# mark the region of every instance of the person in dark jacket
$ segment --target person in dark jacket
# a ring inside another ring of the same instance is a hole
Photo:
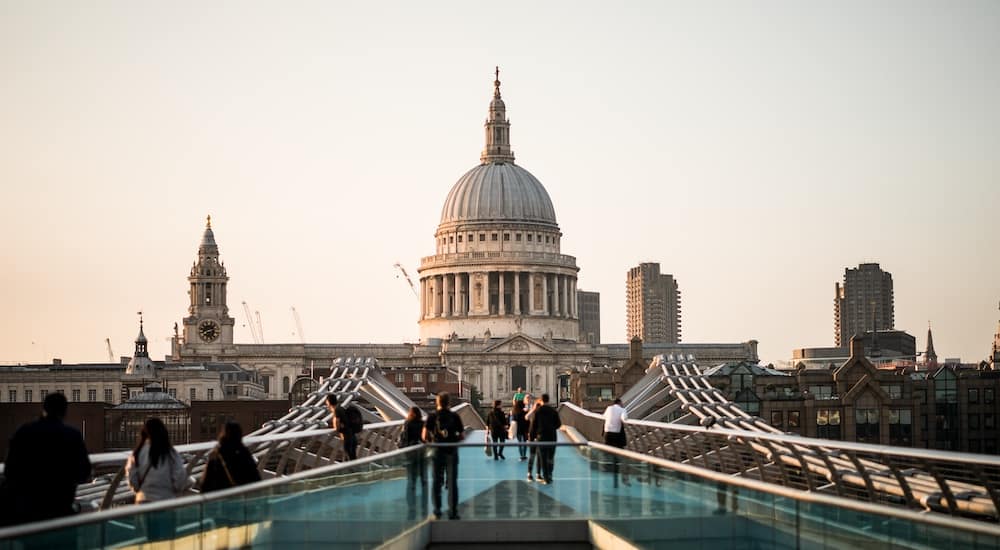
[[[528,432],[528,424],[524,404],[523,400],[515,401],[510,419],[514,425],[516,430],[516,440],[521,443],[526,441]],[[527,460],[527,449],[525,445],[521,444],[517,446],[521,462]]]
[[[68,402],[62,394],[54,393],[46,396],[43,405],[43,414],[40,419],[20,427],[10,441],[8,453],[4,467],[5,484],[4,491],[6,512],[0,521],[6,524],[17,524],[44,520],[73,514],[77,485],[86,481],[91,477],[91,465],[81,432],[63,423],[68,407]]]
[[[489,430],[493,448],[493,456],[494,460],[505,460],[504,452],[504,444],[507,438],[507,431],[509,424],[507,417],[501,407],[502,401],[496,399],[493,403],[493,407],[487,416],[486,423]]]
[[[418,513],[416,496],[418,483],[422,497],[420,503],[419,515],[422,517],[426,515],[426,470],[424,449],[413,451],[407,455],[407,485],[406,490],[409,519],[415,519]],[[421,444],[424,425],[423,414],[420,408],[413,405],[409,410],[401,431],[399,442],[400,448]]]
[[[446,479],[448,490],[449,519],[460,519],[457,509],[458,503],[458,449],[453,446],[436,446],[433,456],[433,474],[432,492],[433,512],[437,519],[441,519],[441,492]],[[450,398],[448,392],[441,392],[436,397],[436,410],[427,417],[423,433],[423,441],[430,443],[457,443],[465,438],[464,427],[460,417],[449,408]]]
[[[530,425],[530,438],[535,441],[556,443],[557,438],[557,432],[561,425],[561,421],[558,412],[549,405],[549,394],[542,394],[542,406],[535,411]],[[542,468],[542,478],[539,483],[551,485],[555,450],[555,445],[547,445],[539,448],[539,457]]]
[[[224,489],[253,482],[260,481],[261,477],[254,457],[242,442],[242,428],[237,422],[226,422],[220,432],[218,439],[218,445],[209,455],[199,489],[204,493]]]

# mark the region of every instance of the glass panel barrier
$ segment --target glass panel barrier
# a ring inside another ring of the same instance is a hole
[[[457,512],[462,521],[590,520],[639,547],[812,548],[1000,548],[997,526],[901,509],[894,515],[888,508],[829,497],[704,470],[598,445],[561,443],[557,446],[524,445],[524,461],[517,442],[504,446],[500,455],[486,455],[484,441],[460,445],[457,482],[459,501]],[[173,541],[174,547],[274,547],[289,548],[328,545],[362,548],[375,548],[431,517],[432,457],[437,449],[414,447],[353,462],[307,471],[245,487],[163,503],[127,507],[51,522],[52,528],[0,531],[0,550],[28,548],[120,548],[155,541]],[[544,452],[554,455],[550,483],[546,479],[537,461]],[[447,518],[447,489],[442,488],[443,513]]]

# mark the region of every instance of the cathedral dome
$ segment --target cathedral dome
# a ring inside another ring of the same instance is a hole
[[[440,224],[471,222],[512,221],[557,225],[553,206],[547,191],[531,173],[512,162],[499,163],[487,162],[470,170],[458,180],[449,193],[442,209]]]

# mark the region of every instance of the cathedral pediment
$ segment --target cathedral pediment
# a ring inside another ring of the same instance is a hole
[[[556,353],[555,349],[544,343],[522,334],[516,334],[483,349],[483,353],[506,353],[529,354]]]

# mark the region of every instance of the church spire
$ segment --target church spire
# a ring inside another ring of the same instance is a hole
[[[508,162],[514,163],[514,156],[510,147],[509,134],[510,125],[505,114],[505,105],[501,97],[499,74],[499,67],[496,67],[495,74],[493,99],[490,103],[488,117],[485,124],[486,137],[485,146],[481,155],[481,163],[491,163],[502,164]]]
[[[933,367],[937,366],[937,356],[934,349],[932,333],[930,322],[928,320],[928,328],[926,349],[924,353],[925,360],[929,367]]]

